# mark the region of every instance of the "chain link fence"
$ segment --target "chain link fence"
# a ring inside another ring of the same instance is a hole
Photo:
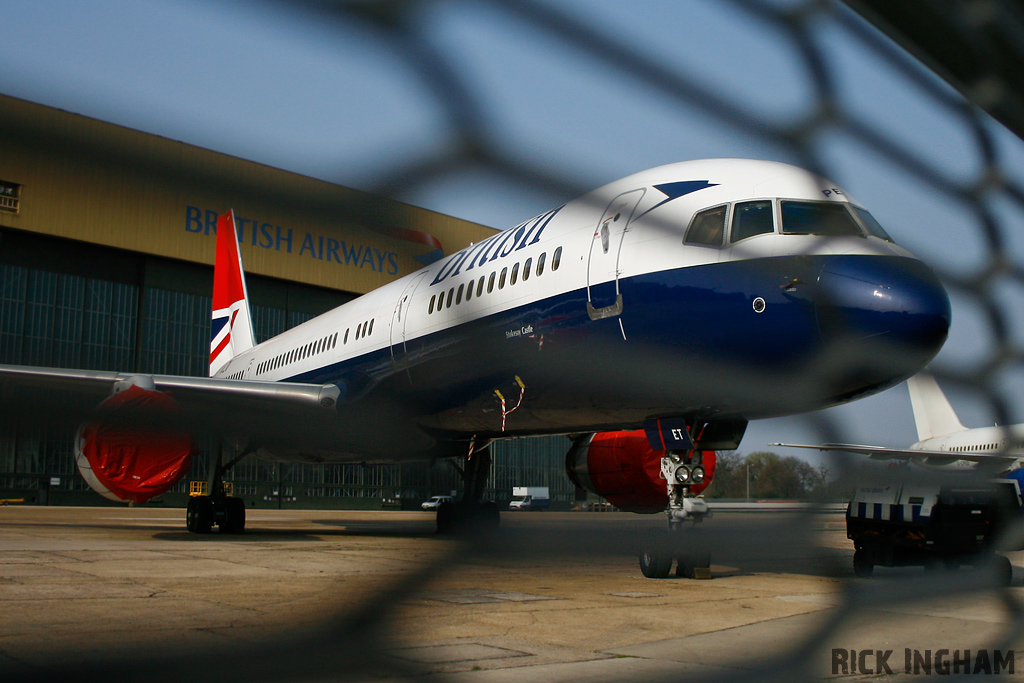
[[[411,89],[431,113],[436,140],[412,146],[408,155],[388,149],[387,162],[368,162],[366,175],[357,182],[343,171],[337,180],[418,204],[470,179],[471,192],[556,204],[630,172],[720,149],[796,163],[838,181],[866,204],[899,242],[921,256],[940,273],[953,301],[954,326],[947,347],[932,368],[945,388],[971,398],[988,423],[1011,424],[1021,415],[1020,293],[1024,280],[1024,161],[1019,140],[978,107],[1006,101],[1018,84],[1001,76],[1002,62],[977,43],[998,30],[1011,50],[1024,48],[1006,14],[984,10],[1011,4],[994,2],[920,3],[931,12],[946,15],[954,35],[993,59],[978,61],[977,83],[957,83],[973,102],[900,49],[847,6],[825,0],[731,0],[681,3],[666,15],[691,19],[696,26],[679,25],[679,42],[666,42],[660,3],[589,9],[587,3],[528,0],[490,0],[486,2],[266,0],[263,5],[337,33],[340,42],[362,34],[398,66],[393,87]],[[247,676],[293,680],[329,679],[343,660],[357,676],[360,661],[387,647],[388,625],[396,606],[463,553],[489,553],[488,545],[468,543],[371,599],[359,613],[340,616],[332,628],[310,640],[267,648],[244,662],[202,655],[187,664],[191,681]],[[860,615],[884,606],[943,600],[952,595],[993,595],[1011,617],[992,648],[1011,649],[1024,623],[1024,605],[1017,590],[1000,588],[989,570],[926,576],[925,580],[855,581],[850,567],[832,569],[845,580],[839,609],[808,641],[785,644],[761,668],[760,680],[799,680],[823,675],[809,668],[813,655],[837,646],[847,625]],[[846,424],[825,413],[805,417],[812,433],[822,442],[871,442],[871,424]],[[654,149],[677,156],[619,170],[614,157],[630,146]],[[109,680],[113,668],[63,672],[81,680]],[[838,457],[828,464],[838,476],[856,477],[855,461]],[[812,546],[816,539],[788,524],[776,532]],[[185,675],[184,664],[162,661],[162,677]],[[632,122],[661,126],[655,133],[633,129]],[[719,679],[748,680],[750,673],[738,670]],[[577,140],[591,129],[596,136],[583,148]],[[538,74],[549,81],[543,89],[533,87]],[[587,118],[612,120],[608,129]],[[502,78],[500,89],[486,79]]]

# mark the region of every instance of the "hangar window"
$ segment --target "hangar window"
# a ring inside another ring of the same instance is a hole
[[[774,233],[773,214],[773,204],[771,200],[737,203],[734,209],[730,241],[734,243],[756,235]]]
[[[19,213],[20,195],[22,185],[0,180],[0,211],[15,213]]]
[[[727,206],[723,205],[699,212],[693,218],[684,238],[684,244],[715,247],[721,247],[723,243]]]
[[[560,264],[560,260],[562,252],[562,247],[558,247],[553,254],[551,266],[551,270],[554,271],[558,270]]]
[[[848,210],[846,204],[838,203],[795,201],[785,201],[781,202],[782,230],[783,234],[810,234],[822,236],[851,236],[864,237],[863,233]]]
[[[524,282],[529,279],[531,272],[533,260],[530,258],[526,260],[523,269],[522,278]]]

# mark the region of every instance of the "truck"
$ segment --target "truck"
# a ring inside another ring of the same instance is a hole
[[[509,505],[509,510],[543,510],[548,508],[550,503],[549,492],[549,487],[513,487],[512,492],[513,498]]]
[[[870,576],[875,566],[946,566],[953,569],[961,564],[975,564],[994,561],[1003,581],[1008,584],[1013,573],[1008,558],[996,554],[1000,534],[1024,523],[1021,492],[1017,479],[1001,479],[986,483],[976,481],[913,483],[888,482],[860,487],[847,507],[847,537],[855,543],[854,570],[857,576]]]

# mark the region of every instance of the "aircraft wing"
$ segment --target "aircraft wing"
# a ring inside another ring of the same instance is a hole
[[[214,378],[0,365],[0,409],[17,417],[20,423],[41,426],[75,426],[97,415],[101,403],[118,389],[129,384],[169,394],[177,404],[181,418],[193,432],[224,435],[255,434],[271,442],[280,433],[296,439],[295,420],[303,420],[311,433],[336,415],[340,391],[336,385],[327,385],[231,380]]]
[[[862,455],[866,455],[872,460],[913,460],[923,465],[935,467],[945,466],[964,461],[988,467],[1005,467],[1022,458],[1018,455],[971,453],[952,453],[944,451],[887,448],[878,446],[834,443],[815,445],[772,443],[771,446],[811,449],[821,451],[839,451]]]

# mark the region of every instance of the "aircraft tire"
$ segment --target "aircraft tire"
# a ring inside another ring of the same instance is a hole
[[[207,496],[194,496],[189,499],[188,506],[186,512],[186,527],[189,532],[202,534],[210,533],[215,518],[213,501]]]
[[[873,574],[874,564],[870,551],[864,548],[860,548],[855,551],[853,561],[853,565],[855,576],[860,577],[869,577]]]
[[[489,530],[495,530],[499,528],[500,524],[500,510],[496,502],[490,501],[481,504],[477,512],[481,526]]]
[[[450,534],[455,532],[457,525],[457,510],[455,504],[451,502],[443,502],[438,506],[436,515],[437,531],[438,534]]]
[[[219,529],[221,533],[230,534],[239,534],[244,533],[245,523],[245,508],[243,499],[236,497],[228,497],[223,501],[224,509],[224,520],[219,525]]]
[[[642,574],[647,578],[651,578],[662,579],[667,577],[671,569],[673,557],[662,549],[648,548],[641,551],[639,555],[639,563]]]

